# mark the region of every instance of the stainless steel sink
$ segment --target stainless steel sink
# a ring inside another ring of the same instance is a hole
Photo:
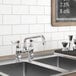
[[[2,72],[8,74],[8,76],[23,76],[23,63],[14,63],[12,64],[1,65],[0,68],[0,72]]]
[[[71,59],[63,57],[57,56],[56,57],[52,57],[46,58],[35,60],[36,61],[50,65],[56,66],[67,70],[69,71],[74,70],[76,70],[76,60]]]
[[[49,75],[53,76],[52,75],[61,73],[61,72],[54,70],[45,68],[34,64],[32,64],[28,62],[19,62],[21,63],[16,63],[4,65],[0,66],[0,72],[3,72],[9,75],[10,76],[51,76]]]
[[[60,48],[59,50],[55,50],[56,53],[59,53],[72,56],[76,56],[76,50],[72,51],[62,51]]]

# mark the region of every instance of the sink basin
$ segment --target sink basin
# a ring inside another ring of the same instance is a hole
[[[57,53],[59,53],[68,55],[75,56],[76,56],[76,50],[72,51],[63,51],[60,49],[55,51]]]
[[[56,57],[52,57],[40,59],[36,60],[36,61],[50,65],[56,66],[67,70],[69,71],[74,70],[76,70],[76,61],[71,59],[65,58],[66,57],[54,56]]]
[[[44,68],[36,65],[30,64],[28,64],[30,63],[26,64],[26,69],[27,67],[26,72],[26,76],[50,76],[55,75],[61,73],[61,72],[55,70],[49,69]]]
[[[51,75],[56,74],[62,73],[61,72],[54,70],[45,68],[37,65],[26,62],[22,62],[18,63],[14,63],[5,65],[1,65],[0,68],[0,72],[2,72],[8,74],[10,76],[51,76],[49,75],[53,76]]]
[[[2,72],[8,74],[8,76],[23,76],[23,63],[14,63],[12,64],[1,65],[0,68],[0,72]]]

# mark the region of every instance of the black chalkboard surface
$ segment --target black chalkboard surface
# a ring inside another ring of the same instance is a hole
[[[51,25],[54,26],[76,26],[76,0],[51,0]]]
[[[73,18],[76,18],[76,0],[57,0],[56,4],[57,3],[57,6],[56,7],[57,7],[57,10],[56,10],[57,11],[57,14],[56,13],[58,19],[60,20],[61,18],[62,20],[68,20],[69,19],[69,20],[74,20]],[[76,20],[76,19],[75,19]]]

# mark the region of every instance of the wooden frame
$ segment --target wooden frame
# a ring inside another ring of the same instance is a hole
[[[52,26],[75,26],[76,25],[76,21],[61,21],[57,22],[56,19],[56,0],[51,0],[51,20]]]

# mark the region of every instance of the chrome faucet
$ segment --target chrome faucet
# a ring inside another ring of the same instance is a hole
[[[33,56],[33,50],[34,52],[33,43],[32,45],[33,41],[32,39],[39,38],[43,39],[42,40],[42,43],[44,46],[45,42],[45,37],[43,35],[39,35],[39,36],[28,37],[24,39],[24,50],[28,52],[28,58],[29,62],[32,60]],[[30,40],[30,42],[29,49],[26,44],[27,44],[26,41],[29,40]]]
[[[28,37],[24,39],[24,41],[23,48],[21,50],[21,45],[19,40],[14,42],[11,41],[12,44],[16,44],[16,61],[20,61],[22,57],[22,55],[21,57],[22,53],[28,52],[28,59],[30,63],[31,59],[32,61],[34,48],[33,45],[33,40],[31,39],[40,38],[42,39],[42,43],[44,46],[45,42],[45,37],[43,35],[39,35],[39,36]],[[25,41],[29,40],[30,41],[29,48],[26,44],[28,43]]]
[[[24,49],[27,50],[26,42],[29,38],[29,40],[36,38],[41,38],[42,39],[42,43],[44,46],[45,41],[45,37],[43,35],[39,35],[39,36],[28,37],[24,39]]]
[[[21,57],[21,52],[22,54],[20,43],[20,41],[16,41],[16,60],[19,61],[20,61]]]
[[[19,40],[13,42],[12,40],[11,43],[16,45],[15,49],[16,47],[15,57],[16,55],[16,61],[20,61],[22,56],[21,57],[22,50],[21,49],[21,45]]]

